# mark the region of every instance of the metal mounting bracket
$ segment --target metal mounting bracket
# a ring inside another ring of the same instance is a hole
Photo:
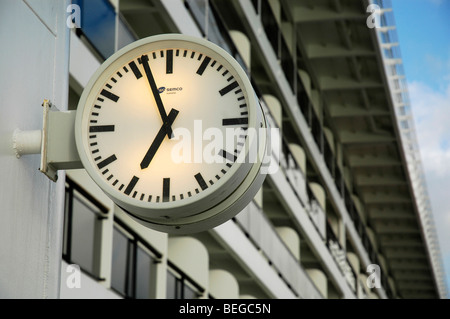
[[[23,155],[32,154],[41,154],[40,166],[39,170],[47,176],[51,181],[57,181],[57,170],[76,169],[83,168],[76,146],[75,139],[75,123],[76,111],[60,111],[48,100],[44,100],[42,105],[43,109],[43,126],[42,130],[32,131],[23,131],[16,129],[13,135],[13,146],[17,159]]]

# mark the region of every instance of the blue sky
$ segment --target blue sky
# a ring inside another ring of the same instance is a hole
[[[393,10],[395,18],[403,63],[408,85],[410,100],[416,128],[416,133],[418,140],[429,193],[447,278],[447,287],[450,287],[450,122],[450,0],[392,0]]]

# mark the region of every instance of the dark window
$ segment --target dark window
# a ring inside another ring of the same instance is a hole
[[[190,278],[186,275],[179,269],[169,262],[170,270],[167,271],[166,290],[166,299],[195,299],[199,297],[204,290],[199,286]]]
[[[69,179],[67,179],[66,188],[63,245],[63,259],[69,263],[73,263],[79,265],[82,270],[93,277],[99,280],[100,268],[101,229],[101,222],[105,217],[103,216],[107,213],[107,209],[103,206],[80,187]]]
[[[108,0],[74,0],[73,3],[79,5],[81,10],[81,31],[91,43],[105,59],[114,53],[115,47],[115,31],[116,15],[115,10]]]
[[[153,297],[154,285],[152,287],[152,278],[156,271],[155,266],[156,260],[141,240],[134,234],[124,229],[119,225],[115,225],[113,231],[113,247],[112,260],[111,287],[120,294],[127,298],[146,299]]]

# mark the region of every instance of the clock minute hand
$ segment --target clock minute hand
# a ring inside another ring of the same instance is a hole
[[[168,118],[163,104],[154,78],[150,67],[148,62],[149,60],[148,55],[143,55],[142,54],[141,59],[145,72],[148,81],[152,92],[160,114],[162,120],[165,127],[166,127],[167,135],[170,138],[168,139],[172,138],[173,133],[171,127],[168,123]]]
[[[140,164],[141,169],[146,169],[149,165],[153,158],[163,141],[166,135],[168,135],[167,128],[171,126],[177,116],[179,112],[179,111],[175,109],[171,109],[168,116],[167,122],[163,124],[158,132],[151,145]]]

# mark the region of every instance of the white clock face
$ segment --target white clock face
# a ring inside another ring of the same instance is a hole
[[[227,197],[244,179],[252,166],[246,160],[250,146],[248,135],[249,127],[259,126],[255,109],[253,93],[243,79],[242,73],[221,54],[197,43],[178,41],[163,41],[143,46],[139,46],[116,59],[104,69],[94,83],[83,105],[80,128],[83,156],[90,164],[89,173],[109,195],[120,200],[129,211],[130,207],[158,209],[155,219],[172,219],[171,212],[175,207],[186,207],[181,216],[197,214]],[[143,217],[138,208],[135,215]]]

